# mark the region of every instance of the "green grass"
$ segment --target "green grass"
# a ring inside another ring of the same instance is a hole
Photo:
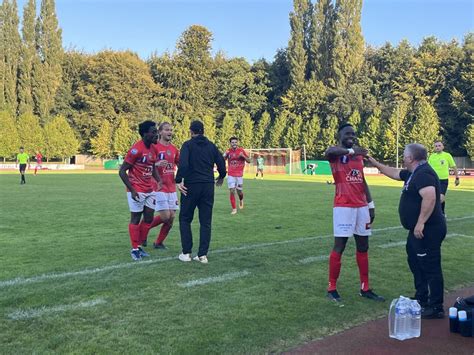
[[[61,174],[47,173],[35,177],[28,175],[26,185],[20,186],[17,174],[0,174],[1,219],[0,224],[0,353],[202,353],[265,353],[285,350],[387,314],[389,303],[375,304],[358,296],[358,274],[353,241],[349,242],[344,255],[339,290],[345,300],[345,308],[336,308],[324,298],[327,279],[327,260],[303,264],[299,261],[309,257],[329,254],[332,244],[332,202],[334,186],[325,184],[325,177],[296,176],[292,177],[268,176],[263,181],[250,179],[245,180],[245,209],[231,217],[227,188],[216,189],[211,249],[208,266],[196,263],[183,264],[176,259],[180,246],[177,222],[167,239],[167,251],[151,251],[150,262],[132,263],[129,254],[128,220],[129,215],[123,186],[116,174]],[[404,246],[383,249],[377,246],[404,240],[407,232],[400,228],[374,232],[370,246],[371,285],[380,294],[389,299],[413,293],[412,278],[407,265]],[[474,247],[474,238],[457,236],[447,239],[443,245],[443,262],[446,288],[450,290],[474,283],[472,251]],[[461,187],[455,188],[451,185],[447,200],[448,233],[474,236],[473,180],[465,179]],[[401,185],[380,177],[369,177],[377,210],[375,228],[382,229],[399,225],[397,209]],[[51,310],[59,306],[72,306],[95,299],[103,302],[92,307],[68,309],[21,320],[14,320],[8,315],[20,310]],[[244,276],[223,282],[185,288],[180,283],[245,271]],[[149,241],[154,238],[159,230],[152,230]],[[195,228],[195,246],[199,240]]]

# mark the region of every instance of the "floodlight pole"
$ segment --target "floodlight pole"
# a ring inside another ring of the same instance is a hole
[[[400,109],[400,105],[397,101],[397,105],[396,126],[396,167],[398,170],[399,166],[399,121]]]

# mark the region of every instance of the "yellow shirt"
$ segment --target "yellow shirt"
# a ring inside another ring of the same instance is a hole
[[[27,163],[29,159],[29,155],[26,153],[18,153],[17,156],[17,160],[19,163],[20,164],[27,164]]]
[[[433,153],[429,158],[428,162],[433,169],[437,174],[440,180],[444,180],[449,178],[449,168],[452,168],[456,166],[455,162],[453,158],[450,153],[444,152],[438,153]]]

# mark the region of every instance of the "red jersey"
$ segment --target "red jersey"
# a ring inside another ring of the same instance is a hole
[[[171,144],[165,145],[159,142],[153,146],[156,150],[157,158],[157,165],[160,161],[167,160],[167,166],[155,166],[160,177],[162,182],[162,189],[159,191],[169,193],[176,192],[175,177],[175,173],[176,167],[179,162],[179,150],[175,146]],[[157,191],[157,184],[154,180],[154,190]]]
[[[329,160],[336,187],[334,202],[334,207],[362,207],[367,205],[364,180],[363,166],[363,157],[359,155],[355,156],[345,155]]]
[[[36,160],[37,164],[41,164],[42,162],[43,155],[42,157],[41,153],[39,153],[35,155]]]
[[[238,157],[242,152],[245,157],[249,157],[243,148],[238,147],[235,150],[231,148],[226,151],[225,155],[228,161],[228,175],[235,177],[242,177],[246,161],[245,161],[244,157]]]
[[[124,161],[132,166],[128,171],[128,176],[131,184],[136,191],[145,193],[152,192],[154,187],[154,179],[152,175],[152,171],[157,158],[155,149],[153,145],[149,148],[147,148],[142,139],[133,145],[125,157]]]

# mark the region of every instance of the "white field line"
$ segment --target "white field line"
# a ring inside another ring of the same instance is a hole
[[[115,270],[124,269],[158,263],[168,261],[175,260],[177,257],[164,257],[166,258],[153,259],[136,262],[123,263],[90,269],[86,269],[70,272],[44,274],[27,278],[19,277],[8,280],[0,281],[0,289],[10,286],[14,286],[40,282],[53,279],[72,278],[80,276],[90,275]],[[214,250],[211,252],[214,254],[226,253],[245,250],[252,250],[279,245],[298,243],[314,240],[332,237],[332,233],[327,235],[301,238],[274,242],[261,243],[246,245],[238,247],[233,247]],[[374,232],[379,232],[402,229],[400,225],[371,230]],[[448,219],[448,221],[454,221],[474,218],[474,215]]]
[[[103,299],[100,298],[95,300],[82,302],[74,304],[66,305],[62,305],[51,307],[43,307],[35,309],[20,309],[8,314],[8,318],[15,320],[22,320],[34,318],[39,317],[50,314],[57,313],[74,310],[93,307],[97,305],[104,304],[107,302]]]
[[[327,255],[318,255],[320,256],[315,256],[309,257],[299,260],[299,263],[304,264],[312,263],[313,262],[324,261],[329,259],[329,256]]]
[[[192,280],[186,282],[180,283],[177,285],[186,288],[197,286],[205,285],[206,284],[223,282],[250,275],[250,272],[246,271],[242,271],[240,272],[226,273],[219,276],[205,278]]]
[[[383,249],[388,248],[394,247],[401,246],[406,244],[406,241],[400,241],[398,242],[393,242],[385,244],[379,245],[378,247]]]

